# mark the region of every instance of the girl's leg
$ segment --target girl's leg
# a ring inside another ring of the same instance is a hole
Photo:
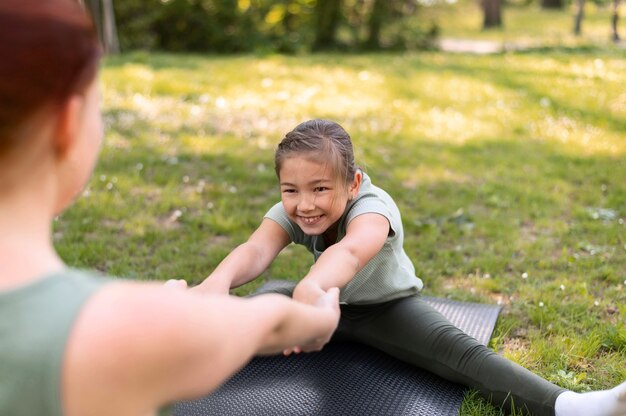
[[[525,408],[536,416],[553,416],[556,397],[565,390],[495,353],[453,325],[443,316],[418,296],[413,296],[381,304],[373,305],[345,305],[342,309],[342,324],[340,330],[343,335],[348,334],[355,340],[365,343],[384,351],[395,357],[432,372],[448,380],[474,388],[482,395],[497,406],[501,406],[508,412],[512,404],[519,408]]]
[[[546,415],[567,416],[626,416],[626,382],[610,390],[599,391],[580,394],[561,389],[518,365],[496,354],[457,328],[438,312],[420,298],[416,296],[381,304],[365,305],[341,305],[341,318],[333,339],[359,341],[380,349],[398,358],[458,383],[476,388],[484,396],[509,411],[512,404],[530,411],[536,416]],[[288,296],[292,295],[296,282],[271,282],[256,293],[278,293]]]

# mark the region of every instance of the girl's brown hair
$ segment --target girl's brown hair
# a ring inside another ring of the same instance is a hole
[[[48,107],[52,108],[65,102],[71,95],[83,92],[96,76],[101,54],[101,48],[92,21],[76,0],[1,0],[0,5],[0,156],[14,144],[16,130],[34,114]]]
[[[357,168],[355,164],[353,148],[349,134],[337,123],[326,120],[315,119],[301,123],[288,133],[279,144],[275,154],[275,170],[278,177],[283,161],[287,158],[301,155],[306,157],[310,156],[317,161],[323,161],[329,163],[333,173],[342,186],[346,186],[353,181]]]

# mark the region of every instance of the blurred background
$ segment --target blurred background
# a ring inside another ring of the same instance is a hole
[[[82,0],[96,17],[103,38],[109,50],[114,52],[140,49],[176,52],[213,52],[222,53],[267,52],[294,53],[329,50],[356,52],[378,50],[411,50],[441,47],[449,49],[475,48],[485,51],[503,49],[554,46],[576,46],[611,42],[620,43],[619,14],[620,0],[310,0],[126,0]],[[477,43],[471,45],[457,41],[469,39],[499,41],[501,44]]]

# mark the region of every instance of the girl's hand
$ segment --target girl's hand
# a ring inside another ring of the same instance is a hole
[[[181,290],[187,289],[187,283],[185,280],[181,279],[170,279],[164,283],[164,286],[177,289],[183,289]]]
[[[288,356],[292,354],[292,353],[297,354],[298,354],[303,351],[299,348],[301,347],[292,347],[294,348],[287,349],[283,351],[283,355],[286,356]]]
[[[312,305],[316,305],[321,298],[328,293],[323,290],[318,284],[312,281],[304,279],[295,287],[292,297],[295,300],[307,304]]]
[[[339,289],[335,287],[330,289],[326,292],[322,291],[322,295],[317,298],[313,305],[314,306],[325,310],[333,315],[334,323],[330,331],[323,335],[312,339],[306,344],[301,346],[297,346],[284,350],[283,353],[286,357],[294,353],[320,351],[329,341],[338,323],[340,315],[339,302]]]
[[[205,294],[219,294],[228,295],[230,292],[230,287],[228,281],[210,276],[200,284],[190,289],[196,293]]]

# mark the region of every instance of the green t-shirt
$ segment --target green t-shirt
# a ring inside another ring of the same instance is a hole
[[[345,211],[339,220],[337,242],[345,236],[347,227],[351,220],[364,213],[376,213],[384,216],[390,223],[390,233],[384,245],[378,254],[367,263],[341,291],[340,298],[341,303],[356,304],[367,304],[384,302],[418,293],[423,288],[423,283],[415,274],[415,268],[403,248],[404,234],[400,212],[392,198],[383,190],[373,185],[368,175],[363,172],[363,178],[359,192],[356,198],[348,203]],[[306,235],[298,225],[289,219],[280,201],[268,211],[265,217],[277,222],[288,234],[293,243],[305,246],[314,256],[316,261],[326,248],[323,236],[316,236]]]
[[[60,391],[62,362],[67,340],[78,313],[89,297],[110,280],[77,270],[68,269],[62,272],[49,275],[23,286],[0,292],[0,416],[62,416],[61,395]]]

